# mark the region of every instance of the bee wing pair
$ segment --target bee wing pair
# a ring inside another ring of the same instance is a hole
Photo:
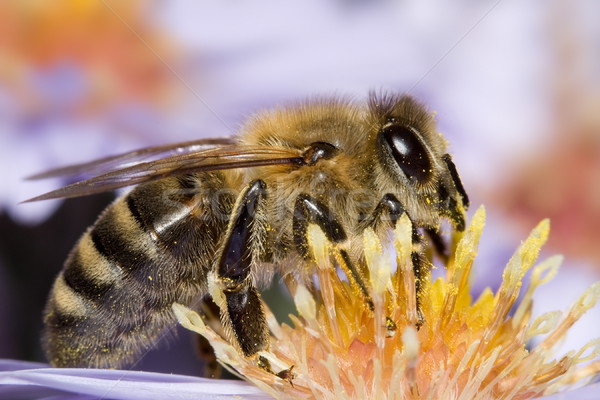
[[[29,180],[57,177],[80,178],[84,179],[58,189],[24,201],[29,202],[44,200],[85,196],[104,192],[172,176],[208,171],[271,165],[293,164],[300,163],[303,159],[296,149],[259,146],[248,146],[237,144],[234,138],[211,138],[146,148],[81,164],[55,169],[28,177]]]

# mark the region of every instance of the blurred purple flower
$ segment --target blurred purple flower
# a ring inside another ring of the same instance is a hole
[[[600,383],[595,383],[579,389],[544,397],[543,399],[546,400],[596,400],[600,398]]]
[[[67,112],[91,84],[82,78],[86,74],[75,65],[64,64],[48,71],[36,71],[30,83],[32,90],[43,95],[50,107],[35,125],[35,140],[17,124],[4,123],[9,141],[3,163],[20,167],[18,173],[11,169],[7,187],[0,191],[0,205],[21,220],[40,220],[42,211],[32,218],[30,210],[41,205],[13,208],[15,197],[22,200],[31,193],[39,194],[50,186],[21,184],[14,177],[65,164],[84,161],[137,147],[205,136],[222,136],[236,133],[237,124],[246,114],[285,101],[323,94],[341,94],[363,98],[368,90],[393,90],[410,91],[440,113],[441,128],[453,144],[459,166],[466,182],[499,170],[492,160],[505,160],[497,151],[514,152],[513,138],[518,138],[523,148],[534,139],[531,134],[539,123],[537,108],[543,103],[543,93],[525,84],[539,80],[538,70],[547,64],[539,34],[544,14],[534,5],[500,4],[492,9],[493,1],[457,6],[438,1],[412,3],[376,2],[369,4],[307,2],[290,5],[268,0],[251,5],[190,2],[153,2],[145,9],[154,26],[181,46],[186,57],[182,64],[166,58],[164,69],[172,68],[172,85],[184,92],[171,110],[155,109],[138,118],[134,108],[116,104],[120,115],[136,125],[131,130],[114,121],[116,116],[109,109],[95,120],[73,123],[78,117]],[[161,130],[144,121],[149,116],[162,121]],[[518,65],[508,60],[519,60]]]

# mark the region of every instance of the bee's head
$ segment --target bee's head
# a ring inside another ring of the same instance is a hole
[[[395,195],[413,218],[423,226],[438,224],[440,216],[448,217],[459,230],[464,228],[464,210],[468,204],[468,199],[446,148],[446,141],[436,130],[432,116],[425,108],[410,97],[398,95],[370,95],[368,106],[337,98],[326,98],[282,108],[258,115],[248,123],[242,133],[241,140],[243,144],[299,150],[299,155],[297,164],[269,167],[268,175],[259,169],[253,170],[254,177],[263,179],[266,174],[273,182],[278,181],[285,189],[283,197],[292,199],[302,192],[319,194],[321,200],[344,205],[344,213],[351,214],[355,211],[367,214],[388,193]]]
[[[392,181],[397,183],[397,192],[410,192],[405,197],[412,198],[415,207],[435,209],[439,215],[448,217],[459,231],[464,229],[464,211],[468,206],[469,200],[450,156],[446,152],[446,142],[442,135],[436,132],[433,118],[423,107],[410,97],[404,96],[384,96],[379,98],[371,96],[371,111],[375,116],[374,124],[377,128],[377,148],[383,171]]]

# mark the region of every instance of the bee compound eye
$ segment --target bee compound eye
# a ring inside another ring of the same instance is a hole
[[[423,183],[427,181],[432,173],[430,157],[416,131],[412,128],[399,124],[391,124],[384,127],[381,131],[386,143],[390,148],[393,156],[398,165],[409,179],[413,180],[419,183]]]

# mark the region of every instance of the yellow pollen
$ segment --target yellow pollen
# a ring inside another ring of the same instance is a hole
[[[172,305],[176,316],[183,326],[206,337],[213,346],[218,359],[227,369],[259,387],[276,399],[470,399],[483,400],[499,398],[529,399],[551,394],[590,382],[600,371],[600,339],[591,340],[579,349],[563,354],[556,354],[556,348],[576,321],[600,299],[600,282],[590,286],[566,313],[551,312],[535,317],[531,313],[535,290],[555,277],[562,258],[553,256],[536,265],[537,256],[549,233],[549,222],[545,220],[538,224],[509,260],[497,293],[487,288],[474,301],[471,297],[470,278],[485,220],[485,211],[482,206],[474,215],[469,226],[463,234],[456,233],[445,276],[432,281],[428,277],[423,280],[419,311],[416,302],[415,279],[411,257],[413,250],[411,222],[405,215],[400,218],[391,236],[379,237],[371,228],[364,231],[362,244],[363,258],[357,269],[367,275],[365,280],[373,300],[373,310],[366,306],[364,297],[346,281],[339,278],[335,270],[337,249],[317,226],[311,225],[307,232],[311,258],[303,268],[313,268],[319,281],[318,289],[298,283],[291,289],[298,314],[290,316],[293,326],[278,324],[268,307],[264,309],[272,335],[269,350],[259,354],[270,361],[275,373],[293,366],[293,384],[259,367],[255,358],[245,358],[232,344],[235,338],[222,336],[204,324],[198,314],[178,304]],[[524,275],[531,270],[530,284],[518,303]],[[529,340],[541,337],[537,346],[530,348]],[[423,323],[417,331],[420,311]]]

